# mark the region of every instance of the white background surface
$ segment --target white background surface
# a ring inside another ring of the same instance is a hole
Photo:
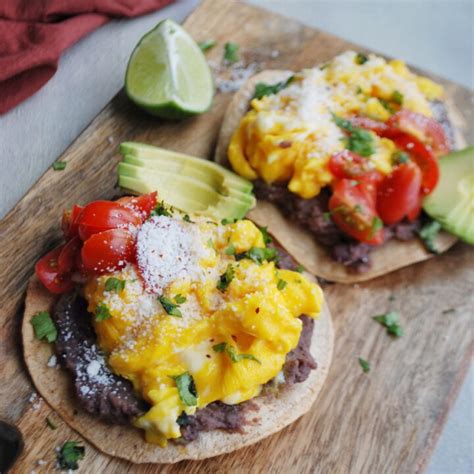
[[[0,217],[6,214],[39,177],[89,123],[121,87],[127,60],[138,39],[162,18],[170,17],[180,21],[198,4],[198,0],[178,0],[175,4],[161,11],[138,19],[114,21],[88,36],[70,49],[61,59],[58,72],[46,86],[30,99],[0,118]],[[472,88],[473,84],[473,17],[474,3],[470,1],[452,1],[412,0],[384,1],[252,0],[249,2],[298,19],[307,24],[340,36],[381,52],[404,59],[408,62]],[[471,373],[449,418],[428,470],[429,474],[466,474],[474,472],[473,455],[473,397],[474,377]]]

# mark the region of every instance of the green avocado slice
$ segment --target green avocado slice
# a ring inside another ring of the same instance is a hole
[[[439,222],[444,229],[470,244],[474,246],[474,145],[465,149],[451,153],[439,159],[440,179],[434,191],[423,200],[423,208],[431,217]]]

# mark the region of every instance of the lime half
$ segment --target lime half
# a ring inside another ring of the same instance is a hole
[[[128,96],[132,101],[152,114],[166,118],[183,118],[204,112],[210,107],[214,91],[211,73],[204,56],[199,47],[183,28],[171,20],[167,19],[158,24],[155,28],[142,37],[132,54],[128,64],[125,80],[125,89]]]

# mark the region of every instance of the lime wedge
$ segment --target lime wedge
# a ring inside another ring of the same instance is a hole
[[[128,64],[125,80],[125,89],[129,98],[139,106],[154,115],[170,119],[183,118],[205,112],[211,105],[214,89],[210,69],[200,48],[182,27],[171,20],[166,19],[142,37],[132,54]]]

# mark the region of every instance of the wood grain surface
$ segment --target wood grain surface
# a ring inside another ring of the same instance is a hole
[[[328,379],[312,411],[295,424],[255,446],[207,461],[181,463],[171,466],[134,465],[102,455],[85,442],[87,454],[79,472],[89,473],[146,472],[183,472],[188,473],[245,472],[402,473],[419,472],[424,469],[472,358],[471,316],[473,304],[474,271],[472,250],[464,244],[458,244],[445,255],[360,285],[328,285],[325,289],[336,328],[335,354]],[[60,236],[59,219],[62,209],[94,199],[111,197],[117,193],[115,168],[119,158],[117,146],[123,140],[142,141],[204,157],[211,157],[224,111],[232,94],[217,94],[211,110],[202,116],[177,123],[169,123],[147,116],[132,105],[121,91],[60,158],[69,164],[64,172],[47,171],[12,211],[0,223],[0,303],[0,417],[17,424],[25,435],[26,449],[13,472],[50,472],[54,470],[55,448],[67,439],[81,439],[53,414],[60,427],[53,431],[45,425],[45,417],[51,411],[45,403],[31,404],[28,399],[33,389],[22,360],[19,330],[25,288],[37,258],[56,243]],[[222,46],[227,40],[240,44],[246,62],[257,61],[261,68],[297,69],[324,61],[349,48],[363,49],[328,34],[316,31],[293,21],[238,2],[226,0],[207,0],[187,19],[185,26],[197,40],[215,38],[219,45],[208,53],[209,59],[218,62],[222,56]],[[461,86],[436,78],[445,85],[448,96],[461,112],[467,123],[473,123],[472,93]],[[391,308],[400,310],[405,336],[392,340],[371,317]],[[363,374],[357,362],[359,356],[368,360],[372,367],[370,374]],[[474,143],[473,129],[464,131],[468,142]],[[280,53],[276,58],[272,54],[276,49]]]

